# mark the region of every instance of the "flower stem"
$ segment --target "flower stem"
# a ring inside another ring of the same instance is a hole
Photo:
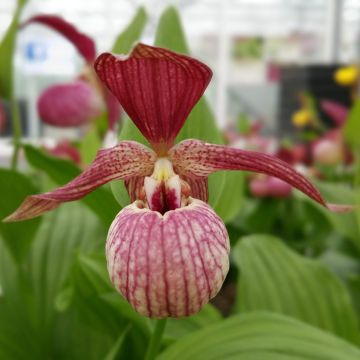
[[[21,123],[19,108],[19,105],[18,105],[14,96],[12,96],[11,101],[12,126],[13,138],[13,143],[14,149],[11,162],[11,168],[16,171],[18,160],[18,156],[20,148],[21,136],[22,136]]]
[[[145,360],[153,360],[155,359],[159,349],[163,333],[165,328],[167,318],[156,320],[156,324],[148,346],[145,358]]]

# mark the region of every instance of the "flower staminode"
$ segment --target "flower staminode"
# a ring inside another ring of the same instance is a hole
[[[275,177],[298,189],[328,209],[336,211],[346,211],[352,206],[327,204],[317,189],[302,175],[285,162],[271,155],[209,143],[195,139],[188,139],[174,145],[176,137],[191,111],[203,94],[212,76],[210,68],[196,59],[161,48],[138,44],[127,57],[104,53],[95,60],[95,70],[101,81],[115,96],[138,128],[151,145],[151,149],[134,141],[122,141],[114,147],[100,150],[92,164],[80,175],[66,185],[46,193],[27,197],[21,205],[6,221],[17,221],[32,218],[55,208],[64,202],[80,199],[98,187],[115,179],[120,179],[124,181],[132,203],[121,210],[111,225],[106,242],[107,264],[110,278],[115,287],[139,313],[155,318],[188,316],[197,312],[219,291],[229,268],[229,238],[224,223],[208,204],[208,176],[216,171],[229,170],[251,171]]]

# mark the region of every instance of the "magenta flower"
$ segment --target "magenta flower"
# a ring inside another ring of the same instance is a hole
[[[94,162],[79,176],[67,184],[51,192],[27,197],[20,207],[5,220],[12,221],[29,219],[55,208],[64,202],[80,199],[96,188],[112,180],[124,179],[132,203],[121,210],[111,225],[106,242],[106,252],[109,275],[115,287],[139,313],[155,318],[188,316],[197,312],[219,291],[229,269],[229,240],[225,225],[207,203],[208,196],[207,179],[211,173],[221,170],[241,170],[262,173],[276,177],[297,188],[322,205],[333,210],[344,211],[348,206],[326,204],[317,189],[305,178],[286,163],[270,155],[207,143],[195,139],[185,140],[174,146],[175,139],[191,110],[203,94],[212,76],[210,68],[193,58],[160,48],[138,44],[128,57],[105,53],[99,56],[95,63],[95,70],[102,81],[117,98],[125,110],[151,145],[152,149],[133,141],[123,141],[111,148],[100,150]]]
[[[42,121],[50,125],[61,127],[71,127],[84,125],[101,115],[102,111],[106,108],[108,113],[108,124],[110,130],[114,130],[116,124],[120,116],[120,106],[112,94],[107,91],[98,80],[92,68],[96,57],[96,49],[94,40],[90,37],[77,30],[73,25],[61,18],[55,15],[37,15],[32,17],[22,24],[22,28],[30,24],[35,23],[44,25],[59,33],[72,43],[83,58],[85,62],[85,67],[83,72],[75,81],[50,86],[43,91],[38,100],[37,106],[39,115]]]
[[[349,113],[349,109],[345,106],[335,101],[324,99],[320,101],[320,105],[322,109],[333,121],[336,125],[340,127],[341,126],[345,123]]]
[[[265,176],[261,175],[255,177],[250,180],[249,185],[249,189],[252,196],[261,198],[264,197],[282,198],[286,198],[290,196],[292,191],[292,187],[287,183],[275,177],[269,176]]]

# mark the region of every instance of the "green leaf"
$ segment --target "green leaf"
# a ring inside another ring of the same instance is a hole
[[[26,1],[22,0],[18,0],[16,9],[11,23],[0,44],[0,97],[8,100],[12,97],[13,91],[13,59],[14,55],[16,38],[16,34],[18,29],[19,20],[22,9]]]
[[[76,165],[69,161],[57,158],[46,154],[33,146],[25,145],[24,147],[26,158],[30,165],[37,169],[44,171],[53,181],[59,185],[63,185],[79,175],[81,171]],[[115,217],[116,213],[120,210],[116,201],[110,192],[104,188],[98,188],[82,199],[80,201],[87,205],[99,218],[107,228],[109,226]]]
[[[356,99],[351,109],[346,121],[344,128],[344,132],[345,138],[348,143],[355,148],[360,146],[360,140],[359,136],[360,132],[360,99]]]
[[[41,226],[28,256],[23,263],[21,269],[16,268],[14,263],[0,241],[0,282],[3,292],[0,302],[0,359],[37,359],[60,358],[73,359],[77,358],[98,359],[100,355],[94,351],[95,345],[103,345],[102,334],[97,333],[93,339],[97,344],[92,343],[85,346],[79,342],[86,343],[95,331],[86,329],[73,319],[69,322],[69,313],[56,314],[55,309],[55,300],[68,275],[77,251],[84,253],[90,252],[103,247],[106,236],[106,232],[97,219],[87,208],[77,203],[68,204],[44,216]],[[60,338],[59,333],[65,321],[67,325]],[[80,338],[72,336],[75,333],[81,334]],[[74,353],[78,354],[82,356],[74,357]],[[104,354],[104,349],[99,353]],[[109,347],[111,343],[105,345]],[[62,354],[67,351],[67,355]]]
[[[219,360],[316,360],[355,360],[360,358],[360,350],[351,344],[326,332],[291,318],[276,314],[263,312],[255,312],[248,314],[234,316],[220,323],[212,325],[205,329],[195,332],[184,337],[161,353],[157,360]]]
[[[51,322],[55,316],[55,306],[59,300],[58,295],[61,289],[63,288],[73,266],[77,259],[77,253],[88,253],[92,252],[96,249],[103,248],[106,238],[106,230],[91,211],[79,203],[69,203],[44,216],[43,223],[38,233],[31,252],[28,265],[31,270],[29,273],[29,280],[33,293],[33,297],[37,300],[34,305],[39,323],[38,325],[42,327],[46,325],[51,326]]]
[[[80,143],[80,150],[82,162],[87,165],[91,163],[94,159],[96,155],[102,144],[101,145],[101,140],[95,127],[92,127],[85,135],[82,139]]]
[[[6,169],[0,169],[0,218],[1,220],[14,211],[21,203],[25,197],[38,191],[27,176],[15,171]],[[40,217],[22,222],[12,223],[6,223],[0,222],[0,231],[8,248],[16,261],[20,263],[28,253],[31,244],[41,222]]]
[[[116,360],[123,344],[127,334],[129,330],[131,325],[128,325],[128,326],[120,335],[115,343],[106,356],[104,360]]]
[[[124,329],[127,324],[126,318],[124,318],[115,306],[100,296],[103,294],[115,292],[110,282],[106,267],[106,260],[103,252],[90,255],[78,255],[71,277],[75,291],[74,302],[78,313],[88,325],[111,335],[118,334]]]
[[[140,7],[132,20],[125,30],[117,37],[114,44],[112,48],[112,52],[119,54],[127,54],[131,49],[134,44],[140,37],[146,24],[147,20],[147,15],[144,7]]]
[[[223,319],[221,314],[212,304],[207,304],[200,312],[192,316],[183,318],[168,318],[165,329],[164,336],[174,340],[180,338],[189,333],[219,322]]]
[[[325,268],[320,262],[302,257],[289,249],[279,240],[273,237],[265,235],[254,235],[243,238],[236,246],[233,252],[234,259],[240,270],[240,280],[238,285],[236,309],[241,312],[247,312],[255,310],[267,310],[291,316],[340,336],[352,342],[358,343],[359,339],[358,326],[355,313],[347,291],[340,281]]]
[[[322,206],[314,202],[300,192],[295,192],[296,196],[314,204],[328,219],[336,231],[342,235],[349,238],[354,243],[358,250],[360,250],[360,231],[355,212],[343,213],[333,213]],[[331,203],[348,204],[354,204],[355,195],[354,190],[344,184],[334,183],[328,183],[316,181],[316,185],[327,202]]]
[[[233,219],[239,212],[240,208],[243,204],[244,200],[245,178],[245,172],[226,171],[228,172],[216,173],[209,177],[209,188],[213,190],[209,194],[209,202],[217,213],[223,220],[226,223]]]

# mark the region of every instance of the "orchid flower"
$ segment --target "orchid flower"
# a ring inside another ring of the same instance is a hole
[[[335,124],[336,125],[340,127],[345,124],[347,118],[349,113],[349,108],[337,102],[336,101],[324,99],[320,101],[320,105],[322,109],[331,119]]]
[[[106,243],[107,266],[111,280],[115,287],[140,314],[155,318],[188,316],[197,312],[220,290],[229,268],[229,239],[225,225],[221,219],[207,203],[208,197],[207,178],[211,173],[222,170],[240,170],[261,173],[279,178],[298,189],[323,206],[336,211],[346,211],[347,205],[328,205],[314,186],[288,164],[270,155],[213,144],[194,139],[185,140],[174,145],[176,137],[192,109],[203,94],[212,76],[210,68],[198,60],[161,48],[138,44],[127,57],[105,53],[101,54],[95,62],[95,70],[101,80],[116,97],[134,123],[151,145],[151,149],[135,141],[122,141],[114,147],[100,150],[94,161],[83,173],[67,184],[53,191],[27,197],[21,205],[6,221],[18,221],[32,218],[57,207],[64,202],[80,199],[98,187],[115,179],[124,179],[132,202],[118,213],[109,230]]]
[[[108,128],[113,131],[120,116],[120,107],[117,101],[98,80],[92,68],[96,57],[96,48],[94,40],[86,34],[82,33],[71,24],[60,17],[53,15],[35,15],[22,24],[22,28],[30,24],[36,23],[44,25],[50,28],[63,36],[72,43],[83,58],[85,62],[85,66],[83,71],[77,79],[71,82],[57,84],[49,87],[40,95],[37,105],[39,116],[43,122],[54,126],[63,127],[68,127],[81,126],[98,117],[105,108],[107,108],[108,116]]]

